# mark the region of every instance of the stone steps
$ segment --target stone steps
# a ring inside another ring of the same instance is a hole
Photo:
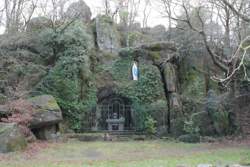
[[[114,132],[110,132],[108,133],[110,137],[111,138],[116,141],[122,141],[137,140],[146,140],[146,135],[142,134],[144,133],[133,131],[112,131]]]
[[[106,131],[108,132],[90,133],[72,134],[67,134],[66,137],[69,138],[75,138],[81,141],[123,141],[140,140],[145,140],[146,138],[146,136],[141,133],[140,134],[137,132],[116,132],[110,132]]]

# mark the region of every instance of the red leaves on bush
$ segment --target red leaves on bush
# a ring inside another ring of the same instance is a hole
[[[8,103],[8,107],[10,111],[11,114],[6,118],[4,118],[0,119],[0,122],[11,123],[16,123],[18,124],[20,128],[22,133],[27,137],[31,136],[32,135],[30,129],[28,128],[29,124],[32,119],[33,108],[31,103],[26,100],[20,99],[19,100],[13,101]]]

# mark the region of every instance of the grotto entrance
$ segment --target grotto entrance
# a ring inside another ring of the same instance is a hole
[[[98,121],[98,126],[100,130],[117,131],[119,131],[132,130],[134,126],[133,125],[133,121],[132,117],[133,117],[131,106],[131,100],[127,98],[120,95],[114,94],[112,94],[99,100],[97,108]]]

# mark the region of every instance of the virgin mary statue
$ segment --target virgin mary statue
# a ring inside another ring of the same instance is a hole
[[[132,79],[136,81],[137,81],[139,77],[139,71],[138,67],[137,62],[134,62],[132,68]]]

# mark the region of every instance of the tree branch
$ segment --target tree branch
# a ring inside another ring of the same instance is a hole
[[[240,11],[236,9],[233,5],[234,4],[230,4],[227,0],[221,0],[224,4],[228,6],[231,10],[243,20],[247,22],[250,22],[250,17],[248,17],[245,15],[239,12]]]

